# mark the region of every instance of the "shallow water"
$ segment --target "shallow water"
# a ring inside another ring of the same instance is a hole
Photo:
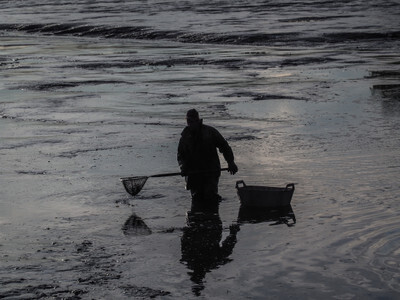
[[[395,1],[342,1],[336,2],[292,1],[220,2],[188,1],[182,2],[92,1],[24,1],[3,3],[0,28],[0,157],[1,161],[0,180],[0,298],[13,299],[80,298],[84,299],[181,298],[260,299],[296,297],[302,299],[393,299],[399,296],[400,235],[398,178],[400,173],[399,36],[399,4]],[[218,128],[232,145],[240,171],[235,177],[223,173],[220,183],[220,221],[203,240],[212,242],[216,249],[205,258],[191,250],[204,242],[186,224],[186,213],[190,208],[190,200],[181,177],[150,178],[141,192],[133,199],[124,190],[118,178],[131,175],[147,175],[177,171],[176,150],[186,111],[193,106],[199,110],[205,122]],[[240,231],[230,236],[230,225],[238,223],[241,210],[235,187],[237,179],[256,185],[284,186],[291,182],[297,183],[291,206],[297,223],[289,227],[281,218],[239,223]]]

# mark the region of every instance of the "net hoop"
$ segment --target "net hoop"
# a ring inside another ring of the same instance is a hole
[[[142,189],[148,178],[149,177],[140,176],[136,176],[138,177],[129,177],[121,178],[121,180],[126,191],[128,193],[133,196],[137,195]]]

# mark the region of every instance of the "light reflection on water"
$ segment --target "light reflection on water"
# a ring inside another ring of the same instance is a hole
[[[302,295],[306,298],[338,297],[343,299],[369,296],[395,298],[399,293],[398,274],[399,262],[398,179],[400,170],[398,109],[396,89],[384,89],[381,84],[392,84],[399,76],[366,78],[366,69],[390,69],[369,47],[361,53],[364,63],[349,63],[361,59],[355,46],[341,61],[340,44],[312,51],[289,49],[262,47],[256,48],[244,45],[229,48],[223,45],[165,43],[93,39],[22,36],[9,37],[5,35],[3,56],[0,111],[2,124],[0,153],[2,158],[1,183],[4,209],[0,211],[1,223],[4,229],[0,247],[5,268],[1,272],[0,283],[7,283],[7,290],[24,291],[33,282],[37,285],[57,281],[58,289],[93,290],[93,298],[104,296],[104,285],[122,299],[121,289],[133,295],[139,290],[147,296],[168,291],[171,298],[191,298],[193,286],[186,266],[180,262],[185,214],[190,201],[181,178],[150,180],[137,198],[128,198],[118,181],[119,177],[176,171],[176,144],[184,123],[184,112],[194,105],[201,111],[206,123],[216,126],[230,140],[241,172],[233,177],[225,173],[221,178],[220,192],[224,199],[220,205],[221,233],[222,239],[229,235],[229,226],[237,223],[241,207],[233,184],[240,178],[250,184],[284,186],[291,181],[297,183],[292,205],[296,220],[295,226],[272,226],[268,218],[262,222],[241,222],[228,263],[209,269],[203,274],[201,294],[209,298],[231,295],[238,298],[288,297]],[[135,212],[146,224],[144,235],[124,234],[121,228]],[[336,52],[336,60],[326,60],[326,53]],[[154,288],[144,292],[134,286]],[[390,63],[398,58],[385,56]],[[68,268],[63,261],[70,261],[73,266]]]

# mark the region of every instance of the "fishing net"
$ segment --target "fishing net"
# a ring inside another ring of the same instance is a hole
[[[121,178],[122,184],[123,182],[124,187],[127,192],[128,193],[133,196],[137,195],[141,190],[146,182],[148,178],[149,177],[145,177],[141,176],[139,177],[131,177]]]
[[[138,194],[141,190],[149,177],[159,177],[176,176],[180,175],[182,176],[181,172],[177,172],[175,173],[171,173],[157,174],[149,176],[145,176],[127,177],[121,178],[122,183],[123,183],[125,189],[130,195],[134,196]],[[189,173],[192,174],[197,174],[209,172],[213,172],[214,171],[210,171],[206,170],[207,171],[201,171],[193,173]],[[228,168],[222,168],[221,171],[228,170]]]

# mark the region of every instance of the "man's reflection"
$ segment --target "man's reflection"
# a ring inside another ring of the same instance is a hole
[[[198,296],[204,288],[204,280],[206,273],[223,265],[231,261],[229,258],[237,241],[236,235],[239,230],[239,225],[234,225],[230,226],[230,231],[228,235],[221,244],[223,225],[218,213],[218,205],[203,206],[192,202],[192,208],[187,214],[187,225],[184,229],[181,241],[181,247],[182,255],[181,262],[186,264],[189,270],[190,278],[195,285],[193,287],[193,293]]]

